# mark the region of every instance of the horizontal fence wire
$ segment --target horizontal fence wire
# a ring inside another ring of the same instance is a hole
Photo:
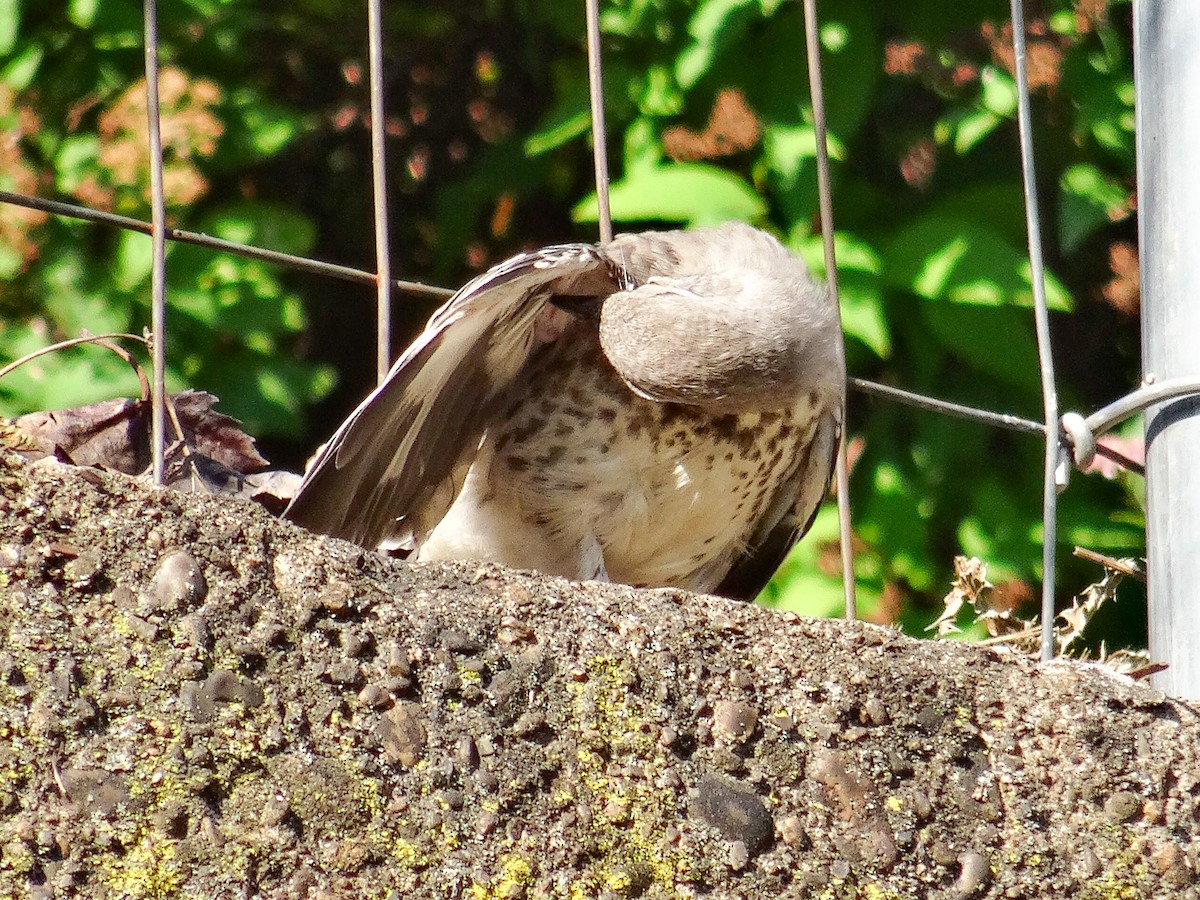
[[[374,286],[378,277],[373,273],[360,269],[240,243],[189,230],[166,226],[164,236],[171,241],[188,244],[274,264],[297,271],[330,277],[345,281]],[[59,216],[108,225],[148,235],[153,235],[153,224],[143,220],[79,205],[0,190],[0,202],[21,206]],[[391,280],[392,287],[403,293],[425,296],[434,299],[446,299],[455,292],[442,287],[409,280]]]
[[[1046,435],[1046,423],[1020,416],[961,404],[858,377],[848,377],[847,385],[857,392],[934,413],[1025,434]],[[220,252],[227,252],[309,274],[321,275],[373,287],[377,278],[370,272],[321,260],[284,253],[168,226],[163,230],[166,240],[203,247]],[[1155,403],[1200,393],[1200,379],[1174,379],[1136,389],[1083,419],[1095,440]],[[62,217],[111,226],[148,235],[152,234],[152,224],[143,220],[78,205],[0,190],[0,202],[38,210]],[[417,281],[393,279],[392,286],[400,292],[444,301],[454,294],[454,290]],[[1134,471],[1140,471],[1140,465],[1098,442],[1094,452]]]

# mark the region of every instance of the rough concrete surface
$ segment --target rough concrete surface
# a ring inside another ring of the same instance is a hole
[[[474,564],[411,566],[303,532],[246,502],[149,489],[126,477],[8,458],[0,471],[0,897],[263,898],[553,897],[1106,898],[1191,897],[1200,854],[1200,730],[1194,710],[1147,687],[1078,663],[1039,666],[995,650],[912,639],[865,624],[812,620],[708,597],[564,581]]]

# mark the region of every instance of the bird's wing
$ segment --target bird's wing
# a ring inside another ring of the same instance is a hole
[[[471,281],[434,314],[425,330],[395,363],[384,382],[356,408],[317,456],[284,516],[310,529],[372,547],[404,535],[418,521],[436,525],[454,497],[443,488],[458,466],[474,452],[501,400],[544,336],[537,335],[538,316],[554,298],[603,297],[620,288],[617,270],[594,246],[570,243],[516,256]]]
[[[843,411],[839,406],[825,411],[818,420],[813,436],[793,477],[782,484],[773,502],[768,508],[746,551],[734,564],[713,593],[734,599],[753,600],[779,568],[791,548],[811,527],[821,504],[827,494],[835,463],[841,435]]]

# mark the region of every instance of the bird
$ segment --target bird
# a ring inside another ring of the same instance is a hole
[[[566,243],[516,255],[470,281],[433,314],[427,326],[315,456],[283,517],[314,531],[420,561],[459,559],[489,561],[573,579],[610,581],[642,587],[667,587],[753,600],[812,521],[827,493],[843,424],[846,380],[840,315],[830,292],[778,238],[749,224],[731,222],[707,228],[622,234],[603,244]]]

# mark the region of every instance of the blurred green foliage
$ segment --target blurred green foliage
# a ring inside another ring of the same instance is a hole
[[[851,373],[960,402],[1035,417],[1041,409],[1018,150],[1011,43],[1000,7],[990,2],[826,0],[820,6],[843,312]],[[594,235],[582,2],[394,0],[386,8],[385,50],[394,271],[449,285],[525,246]],[[169,218],[174,224],[236,240],[370,268],[372,262],[364,9],[355,1],[163,0],[159,8]],[[771,228],[822,272],[812,123],[800,5],[792,0],[606,0],[602,14],[614,218],[627,230],[743,219]],[[1136,384],[1138,367],[1132,83],[1128,0],[1047,0],[1030,9],[1029,57],[1049,294],[1064,407],[1090,410]],[[854,395],[850,407],[858,587],[870,615],[918,630],[935,616],[957,552],[978,555],[1014,603],[1034,598],[1040,573],[1042,449],[1037,441]],[[170,381],[218,393],[223,407],[295,466],[370,383],[371,292],[188,246],[169,250]],[[148,217],[140,7],[134,0],[72,0],[64,5],[14,0],[0,16],[0,186]],[[148,320],[150,244],[147,238],[0,206],[0,356],[7,359],[77,331],[139,330]],[[1072,543],[1115,555],[1139,554],[1144,540],[1138,484],[1129,477],[1076,476],[1061,507],[1062,592],[1073,593],[1099,574],[1069,560]],[[136,390],[122,364],[91,347],[43,358],[0,383],[4,412],[69,405]],[[835,517],[827,509],[763,597],[768,603],[821,615],[840,609]],[[401,326],[411,331],[431,310],[399,299]]]

